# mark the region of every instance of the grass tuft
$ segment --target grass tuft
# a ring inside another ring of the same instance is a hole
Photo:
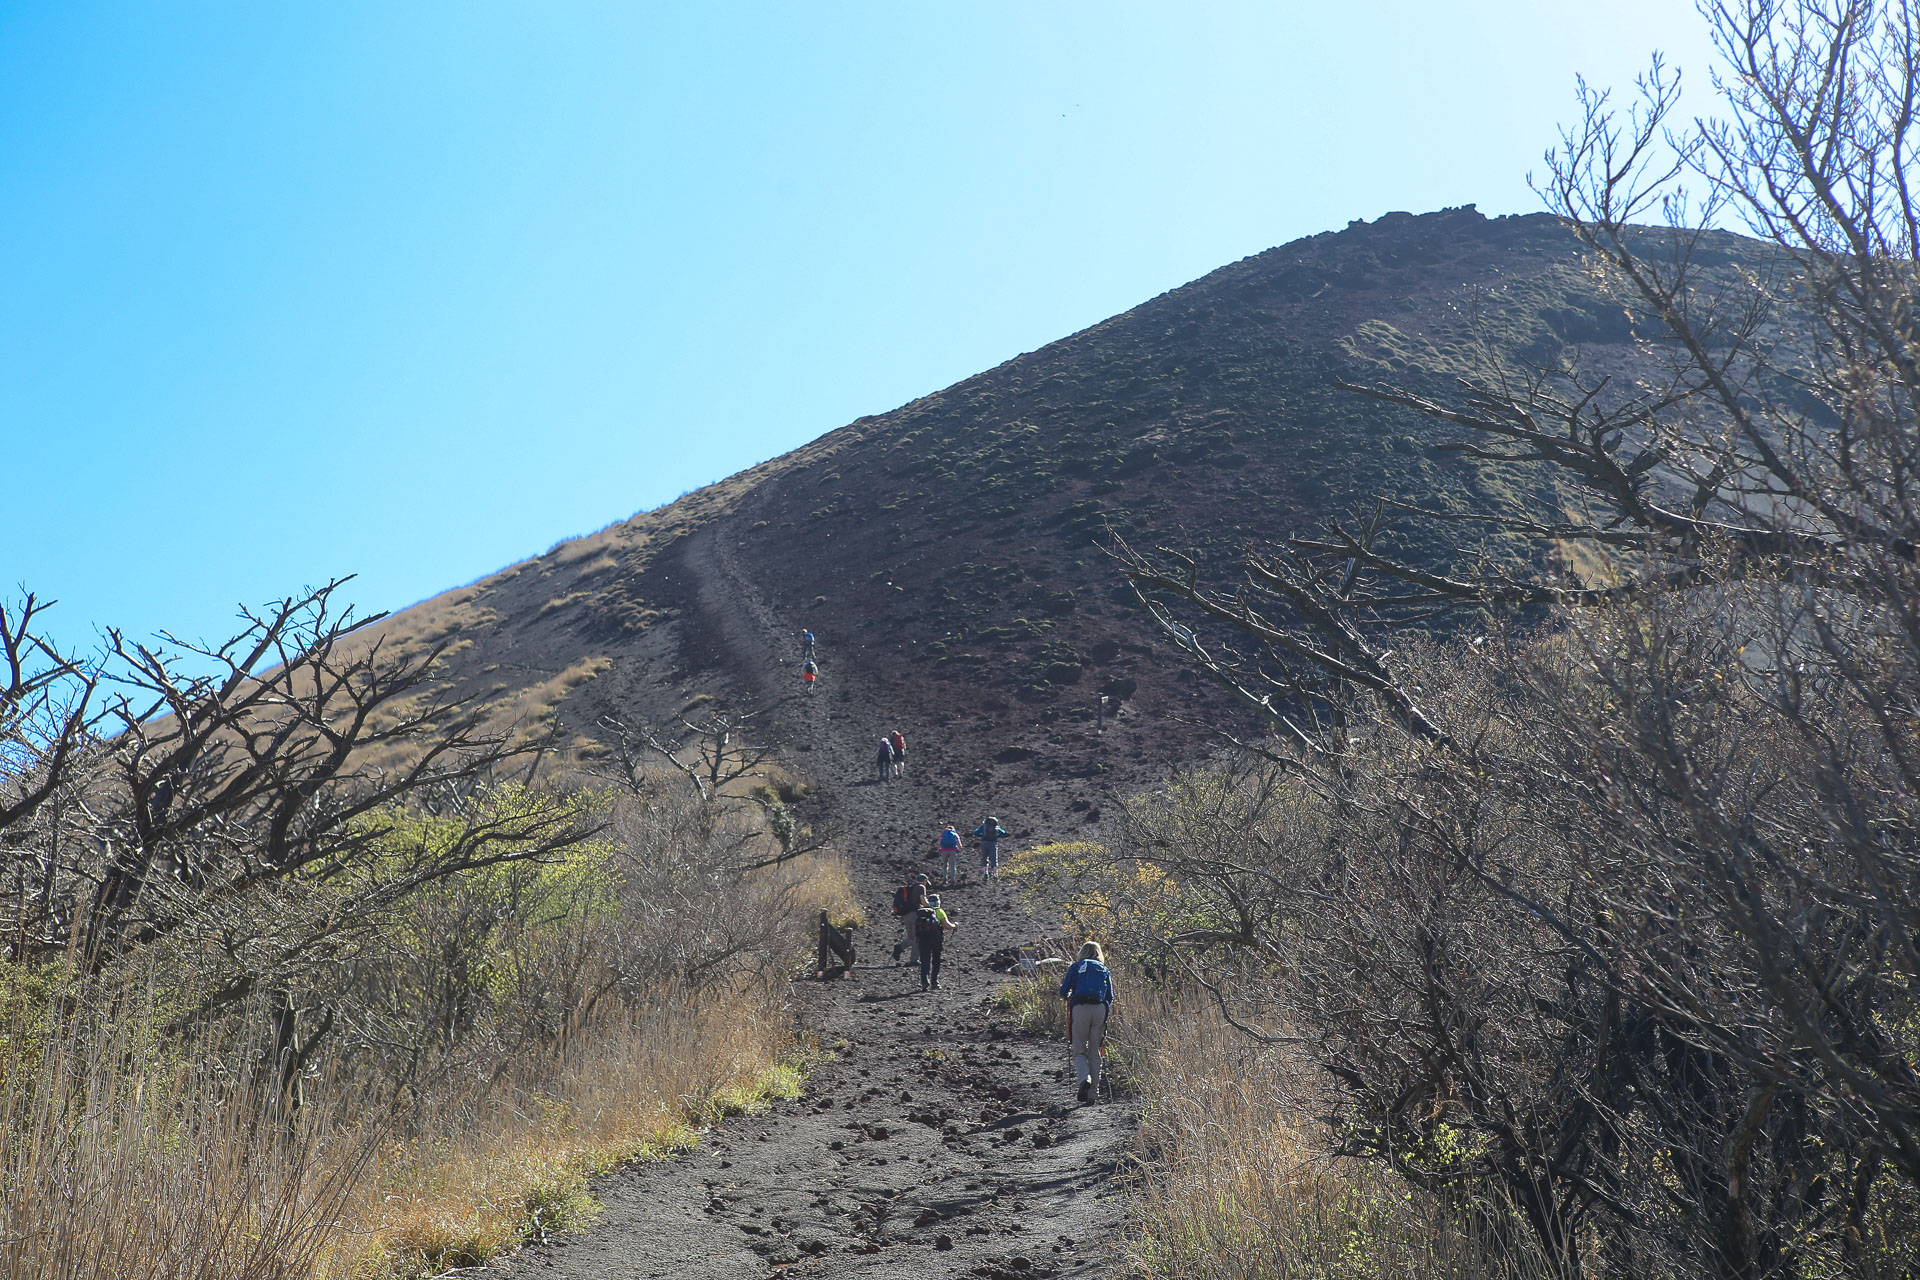
[[[1262,1046],[1228,1026],[1209,1002],[1131,987],[1113,1050],[1140,1100],[1143,1117],[1134,1142],[1141,1172],[1135,1184],[1127,1244],[1127,1273],[1142,1280],[1506,1280],[1513,1273],[1478,1250],[1465,1226],[1443,1203],[1368,1165],[1332,1157],[1307,1069],[1282,1046]]]

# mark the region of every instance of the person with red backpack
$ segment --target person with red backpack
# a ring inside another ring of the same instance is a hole
[[[891,735],[889,740],[893,754],[893,777],[903,776],[906,758],[906,741],[902,733],[896,729]]]
[[[1099,1086],[1105,1029],[1113,998],[1112,978],[1099,943],[1089,940],[1083,946],[1076,961],[1063,976],[1058,995],[1068,1003],[1070,1048],[1074,1072],[1079,1082],[1078,1100],[1086,1103]]]
[[[915,913],[928,891],[929,877],[921,872],[915,879],[897,890],[894,898],[893,913],[902,923],[903,937],[893,948],[893,957],[896,963],[902,963],[903,954],[909,957],[911,963],[918,963],[918,951],[915,933]]]

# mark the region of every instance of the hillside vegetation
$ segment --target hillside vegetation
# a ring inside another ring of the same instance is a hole
[[[1631,110],[1589,93],[1542,180],[1553,216],[1391,215],[1250,257],[1072,337],[363,629],[333,609],[337,585],[269,607],[225,647],[57,651],[30,595],[0,613],[0,1274],[19,1277],[405,1275],[481,1260],[591,1216],[590,1176],[698,1141],[701,1124],[795,1094],[808,1059],[790,983],[815,912],[852,916],[923,862],[933,822],[997,812],[1013,831],[1008,880],[946,886],[1003,967],[1046,922],[1111,946],[1124,995],[1113,1066],[1140,1106],[1125,1261],[1140,1277],[1887,1280],[1920,1274],[1920,192],[1910,144],[1920,109],[1920,28],[1909,5],[1868,0],[1734,0],[1713,9],[1726,123],[1684,126],[1673,77],[1656,63]],[[1055,1233],[1050,1256],[1000,1251],[1028,1222],[1121,1224],[1093,1167],[1124,1140],[1122,1112],[1067,1108],[1054,1044],[987,1027],[979,994],[924,986],[917,1036],[873,993],[825,981],[811,1006],[842,1033],[815,1070],[831,1091],[756,1132],[755,1193],[788,1197],[774,1218],[740,1189],[641,1182],[630,1228],[674,1231],[678,1258],[919,1270],[967,1255],[971,1275],[1090,1274],[1094,1243]],[[1052,1029],[1060,1007],[1030,978],[1000,1001],[1030,1032]],[[875,734],[901,727],[914,747],[903,778],[869,777]],[[799,694],[785,636],[820,635],[820,687]],[[1003,1206],[987,1184],[1020,1160],[1027,1194]],[[1742,217],[1759,238],[1689,228]]]
[[[755,804],[743,769],[729,790],[693,792],[662,756],[617,773],[536,775],[540,726],[501,722],[500,707],[450,703],[435,694],[433,656],[345,642],[354,622],[331,611],[332,586],[263,611],[229,644],[184,651],[110,641],[107,653],[71,659],[46,640],[34,598],[0,611],[1,839],[7,890],[0,977],[0,1275],[11,1277],[407,1277],[478,1262],[592,1216],[586,1180],[621,1163],[685,1149],[711,1121],[796,1091],[805,1056],[786,990],[818,912],[852,910],[844,864],[766,816],[782,810],[772,785]]]

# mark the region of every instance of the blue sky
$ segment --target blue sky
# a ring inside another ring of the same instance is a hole
[[[59,629],[223,635],[235,608],[349,572],[362,609],[401,608],[1039,346],[1247,254],[1359,218],[1473,202],[1489,214],[1538,208],[1524,180],[1572,108],[1574,76],[1623,85],[1659,47],[1694,73],[1693,106],[1705,109],[1705,40],[1684,0],[1615,0],[1598,21],[1589,6],[1522,0],[1293,2],[764,4],[439,0],[310,3],[0,0],[0,463],[8,480],[0,585],[60,598]]]

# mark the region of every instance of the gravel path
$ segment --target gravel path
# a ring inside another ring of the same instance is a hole
[[[942,821],[967,822],[937,731],[915,723],[911,708],[873,706],[861,694],[860,654],[836,653],[831,633],[822,629],[820,690],[800,696],[793,636],[762,604],[748,573],[727,555],[724,523],[688,538],[681,556],[687,591],[684,643],[690,658],[728,673],[766,709],[770,738],[816,787],[821,814],[840,830],[872,926],[859,936],[860,964],[845,980],[798,984],[803,1022],[835,1056],[814,1069],[805,1098],[723,1126],[689,1157],[623,1170],[596,1188],[608,1212],[598,1228],[499,1264],[494,1272],[509,1277],[666,1277],[717,1280],[787,1274],[830,1277],[1086,1277],[1110,1273],[1124,1206],[1112,1181],[1135,1120],[1125,1101],[1086,1107],[1075,1103],[1063,1042],[1011,1032],[989,1013],[988,994],[1002,979],[988,967],[988,956],[1043,932],[1004,883],[977,880],[941,890],[961,928],[948,940],[943,990],[922,995],[915,971],[891,965],[891,890],[917,870],[933,871],[929,851]],[[870,743],[895,726],[910,736],[909,775],[886,785],[871,781]]]

